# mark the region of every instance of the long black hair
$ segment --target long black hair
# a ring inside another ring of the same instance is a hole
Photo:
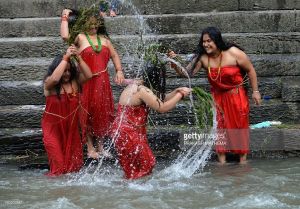
[[[203,37],[206,33],[211,38],[216,45],[218,49],[222,50],[220,51],[225,51],[234,46],[242,50],[243,50],[241,47],[234,43],[225,41],[223,38],[221,33],[219,29],[215,27],[208,27],[204,29],[203,28],[199,42],[195,51],[193,52],[195,53],[197,58],[195,63],[194,64],[193,69],[194,69],[196,64],[199,60],[203,54],[207,54],[206,51],[203,46]]]
[[[145,66],[145,69],[143,75],[144,86],[145,86],[151,89],[159,99],[163,100],[165,99],[166,85],[166,69],[164,65],[162,64],[153,65],[150,61],[148,61]]]
[[[58,66],[61,62],[63,58],[63,55],[59,55],[57,56],[56,56],[48,68],[47,72],[44,78],[44,83],[46,79],[46,78],[50,76],[51,76],[54,71]],[[77,77],[77,68],[74,62],[72,61],[70,61],[70,81],[71,81]],[[59,99],[60,97],[60,93],[62,81],[61,78],[59,82],[54,88]]]

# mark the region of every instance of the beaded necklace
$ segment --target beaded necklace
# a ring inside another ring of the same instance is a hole
[[[220,62],[219,63],[217,76],[214,78],[211,76],[211,73],[210,60],[208,55],[208,71],[210,78],[214,81],[216,81],[220,75],[221,68],[222,58],[222,51],[220,54]]]
[[[95,52],[98,53],[101,51],[102,47],[101,40],[97,34],[97,40],[98,48],[95,47],[97,46],[95,46],[87,33],[85,33],[85,35],[89,43]]]
[[[70,81],[70,83],[72,91],[73,92],[69,93],[68,94],[64,87],[62,83],[62,89],[63,89],[65,94],[69,97],[69,94],[70,94],[74,97],[77,95],[72,85],[72,81]]]

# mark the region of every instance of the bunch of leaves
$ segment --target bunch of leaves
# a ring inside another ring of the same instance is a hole
[[[200,129],[206,129],[204,130],[210,129],[213,125],[213,112],[214,104],[212,96],[210,93],[208,93],[201,88],[200,87],[196,87],[194,88],[193,89],[193,94],[195,95],[197,102],[195,102],[195,108],[196,116],[198,120],[198,124],[197,124]]]
[[[99,0],[97,4],[93,4],[93,5],[87,8],[81,8],[79,9],[78,14],[75,18],[75,20],[71,23],[69,23],[69,32],[70,36],[68,42],[69,45],[73,44],[78,34],[79,34],[87,30],[88,29],[88,25],[86,24],[90,17],[93,16],[97,17],[98,23],[99,21],[99,26],[100,28],[105,27],[104,24],[104,20],[103,18],[99,16],[99,6],[97,6],[95,5],[105,4],[106,1],[102,0]]]
[[[149,61],[152,65],[156,66],[158,65],[165,64],[163,60],[162,59],[161,60],[159,55],[165,52],[165,48],[162,44],[156,43],[153,44],[151,44],[146,47],[145,46],[144,56],[144,60],[147,64]]]

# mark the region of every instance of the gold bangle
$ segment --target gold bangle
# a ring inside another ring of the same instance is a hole
[[[258,93],[260,92],[258,90],[254,90],[253,93],[255,92]]]

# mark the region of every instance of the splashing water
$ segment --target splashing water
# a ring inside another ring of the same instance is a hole
[[[195,141],[194,143],[188,151],[184,152],[176,159],[172,165],[152,176],[149,181],[153,181],[158,178],[159,179],[172,180],[184,177],[185,178],[189,178],[196,172],[203,169],[207,162],[211,154],[211,148],[216,138],[212,138],[209,142],[208,139],[201,142]],[[134,40],[125,43],[121,43],[125,51],[122,58],[128,61],[125,65],[124,69],[133,69],[134,67],[132,63],[136,63],[135,68],[137,69],[136,78],[139,78],[144,65],[144,53],[147,46],[146,40],[144,38],[146,34],[149,35],[150,31],[148,26],[145,20],[136,7],[132,4],[131,0],[121,0],[122,7],[129,9],[132,14],[134,14],[134,23],[138,29],[140,38],[139,41]],[[72,176],[72,177],[68,182],[68,184],[74,184],[74,183],[87,185],[104,184],[110,182],[114,179],[116,180],[120,178],[122,172],[103,165],[104,159],[102,155],[98,161],[96,168],[90,163],[87,168],[83,169],[78,173]],[[191,80],[188,74],[182,65],[178,62],[170,58],[165,55],[161,55],[163,60],[176,64],[188,78],[189,87],[191,88]],[[114,142],[117,137],[118,131],[121,125],[122,120],[124,116],[124,111],[122,111],[119,125],[107,149],[109,152],[114,145]],[[190,94],[190,106],[196,117],[192,94]],[[209,134],[214,134],[216,130],[215,115],[215,110],[214,113],[214,125]],[[152,44],[158,41],[154,37],[150,43]],[[128,98],[128,104],[131,98]],[[113,169],[115,173],[111,172]],[[194,118],[198,121],[197,117]]]

